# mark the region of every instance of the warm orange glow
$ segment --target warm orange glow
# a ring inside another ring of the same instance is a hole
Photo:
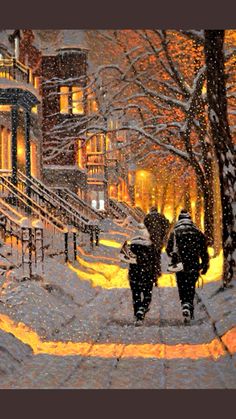
[[[94,287],[98,286],[106,289],[119,288],[129,288],[128,273],[128,265],[121,267],[119,261],[119,253],[117,250],[117,258],[102,257],[104,261],[108,260],[113,262],[113,264],[106,263],[99,261],[100,256],[94,257],[91,258],[95,260],[98,259],[98,261],[86,261],[81,257],[77,255],[77,260],[82,267],[86,268],[86,272],[79,268],[73,266],[69,263],[69,268],[73,271],[77,273],[80,279],[90,281]],[[221,252],[218,256],[210,260],[210,267],[206,275],[202,276],[199,280],[199,286],[212,282],[214,282],[222,279],[223,252]],[[158,280],[158,287],[176,287],[176,282],[174,274],[163,273]],[[115,243],[116,247],[117,242],[107,241],[107,245],[111,242],[111,244]],[[79,252],[83,255],[83,251]],[[209,249],[211,254],[213,252]]]
[[[69,87],[67,86],[61,86],[60,89],[60,113],[65,114],[69,113]]]
[[[223,341],[225,345],[228,349],[231,354],[234,354],[236,351],[236,328],[233,328],[225,333],[222,337],[222,341]]]
[[[145,178],[148,177],[149,173],[143,170],[139,171],[137,171],[137,177]]]
[[[33,106],[31,110],[33,112],[31,113],[37,114],[38,112],[38,107],[37,106]]]
[[[77,158],[78,166],[81,168],[85,167],[84,166],[84,154],[83,149],[82,140],[78,140],[78,149]]]
[[[86,262],[81,258],[77,256],[77,260],[81,266],[86,268],[87,272],[78,268],[76,268],[69,263],[69,268],[73,271],[77,273],[80,279],[86,280],[91,282],[94,287],[99,286],[105,289],[122,288],[127,288],[129,287],[127,275],[127,269],[122,268],[117,264],[110,264],[99,262]]]
[[[9,130],[8,130],[4,127],[0,127],[0,168],[2,169],[11,170],[11,134]]]
[[[150,197],[151,199],[150,193],[152,186],[152,178],[151,173],[145,170],[139,170],[136,172],[135,183],[135,189],[136,205],[142,208],[144,212],[147,212],[150,206]]]
[[[35,76],[34,79],[34,85],[35,89],[37,89],[38,90],[40,86],[40,78],[37,76]]]
[[[75,114],[84,114],[83,95],[83,90],[78,86],[72,86],[72,113]]]
[[[10,112],[11,110],[11,106],[9,105],[0,105],[0,111],[3,112]]]
[[[11,75],[9,75],[11,74],[5,71],[0,71],[0,78],[3,78],[11,80],[13,79]]]
[[[119,248],[121,247],[121,244],[119,242],[112,240],[100,239],[99,243],[103,245],[108,247]]]
[[[203,85],[202,90],[202,94],[206,94],[207,92],[207,84],[206,81]]]
[[[31,143],[30,147],[31,153],[31,172],[32,176],[38,177],[37,176],[38,172],[37,167],[37,148],[36,144],[32,143]]]
[[[101,256],[100,255],[96,255],[88,254],[84,251],[84,249],[78,246],[77,249],[80,253],[82,255],[86,257],[89,257],[89,259],[101,260]],[[114,262],[119,263],[119,259],[106,256],[102,256],[102,260],[106,260]]]
[[[112,343],[79,342],[47,341],[43,341],[38,334],[23,323],[16,323],[6,315],[0,314],[0,329],[8,333],[12,334],[23,343],[29,345],[32,349],[34,354],[45,354],[57,356],[69,356],[76,355],[89,357],[112,358],[145,358],[168,359],[192,359],[196,360],[200,358],[212,358],[216,360],[222,356],[226,355],[225,349],[219,339],[215,338],[209,343],[193,344],[185,344],[169,345],[160,343],[152,344],[123,344],[122,342]],[[233,354],[236,352],[236,326],[225,334],[222,338],[223,342],[227,345],[229,352]]]
[[[17,150],[17,156],[20,161],[23,161],[25,156],[25,149],[23,145],[19,144]]]
[[[98,105],[93,92],[89,90],[88,93],[87,98],[87,102],[88,112],[89,114],[94,113],[98,111]]]

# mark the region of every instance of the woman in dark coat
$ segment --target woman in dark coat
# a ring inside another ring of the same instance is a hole
[[[159,213],[156,207],[152,207],[149,212],[144,219],[144,224],[149,232],[151,241],[154,245],[155,251],[155,277],[156,275],[155,283],[157,283],[157,279],[161,274],[161,251],[167,237],[170,228],[170,224],[167,218],[163,215]]]
[[[146,313],[149,311],[149,307],[152,299],[152,294],[153,284],[155,281],[155,249],[153,244],[150,239],[148,231],[142,223],[141,223],[139,233],[130,240],[130,250],[135,258],[129,265],[129,271],[128,275],[132,296],[134,313],[137,323],[143,321]]]

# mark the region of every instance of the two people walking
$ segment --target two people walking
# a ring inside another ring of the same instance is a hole
[[[158,278],[161,274],[161,251],[167,239],[170,228],[170,224],[164,216],[158,213],[157,208],[151,208],[149,214],[145,217],[143,225],[140,225],[140,229],[137,235],[131,239],[130,245],[129,249],[132,257],[132,263],[129,264],[129,272],[128,276],[132,295],[134,314],[137,324],[141,323],[144,319],[145,315],[149,310],[152,298],[153,284],[157,285]],[[169,236],[166,248],[167,255],[171,258],[173,264],[181,260],[182,271],[176,272],[176,277],[180,301],[185,322],[188,322],[194,318],[194,306],[195,286],[200,274],[205,274],[209,267],[209,258],[207,247],[206,239],[203,233],[196,227],[187,211],[182,210],[180,214],[177,222]]]

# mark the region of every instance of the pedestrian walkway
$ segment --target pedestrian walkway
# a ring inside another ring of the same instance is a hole
[[[57,263],[55,258],[53,263],[47,261],[45,268],[46,276],[44,281],[15,282],[5,289],[2,297],[0,321],[1,336],[6,344],[5,361],[11,368],[0,374],[0,388],[153,388],[163,389],[178,388],[236,388],[236,347],[235,310],[236,296],[235,287],[222,293],[215,293],[219,288],[219,282],[212,282],[197,290],[196,307],[196,319],[188,326],[184,326],[177,293],[177,288],[173,285],[154,288],[152,305],[143,325],[139,327],[134,327],[130,291],[127,286],[121,287],[114,282],[115,286],[107,287],[98,286],[91,280],[80,278],[81,272],[102,276],[108,281],[107,273],[110,265],[111,281],[116,263],[118,248],[113,244],[124,241],[124,235],[118,236],[116,232],[103,232],[106,242],[92,252],[87,248],[79,249],[79,258],[89,264],[75,269]],[[0,360],[0,370],[4,369]],[[104,276],[104,263],[107,270]]]

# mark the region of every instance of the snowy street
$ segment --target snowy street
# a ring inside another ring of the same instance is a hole
[[[116,275],[126,279],[115,261],[119,252],[118,239],[122,243],[125,233],[120,231],[114,242],[114,232],[104,233],[101,238],[101,245],[89,255],[89,248],[79,256],[80,262],[71,267],[47,260],[45,267],[45,277],[43,281],[6,282],[2,278],[0,326],[1,340],[0,388],[7,388],[138,388],[154,388],[159,389],[182,388],[236,388],[235,326],[236,322],[235,312],[236,294],[235,287],[214,295],[220,285],[218,281],[207,284],[197,289],[195,321],[184,327],[176,286],[161,286],[153,289],[153,299],[150,311],[147,315],[143,325],[135,328],[132,310],[131,294],[127,284],[117,287]],[[93,281],[100,283],[109,270],[110,263],[111,282],[109,286],[104,282],[104,287],[96,286]],[[94,260],[101,263],[96,268]],[[85,266],[80,265],[82,261],[86,262]],[[85,278],[91,276],[92,282]]]

